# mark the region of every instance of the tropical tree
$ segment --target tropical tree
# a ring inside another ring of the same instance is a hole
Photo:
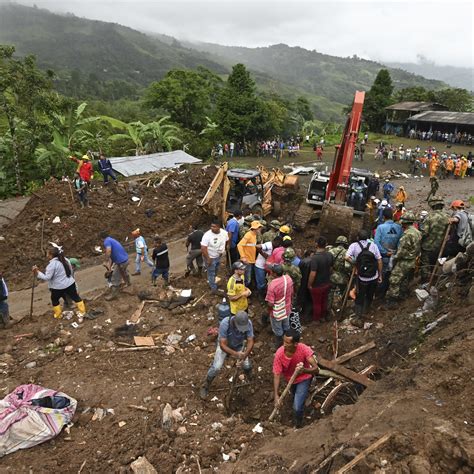
[[[136,156],[165,150],[170,152],[174,145],[182,142],[176,135],[179,131],[179,127],[168,123],[169,116],[166,116],[157,121],[145,124],[140,121],[127,123],[111,117],[103,116],[100,118],[107,122],[115,128],[123,130],[123,132],[114,134],[108,137],[110,141],[123,141],[133,143],[134,149],[128,149],[127,152],[133,151]]]
[[[44,73],[37,68],[34,56],[28,56],[23,59],[14,58],[15,47],[10,46],[0,46],[0,123],[5,124],[0,128],[3,153],[0,162],[0,170],[8,182],[14,181],[17,192],[22,195],[27,180],[38,176],[38,171],[31,159],[39,143],[49,141],[51,136],[51,115],[56,110],[57,102],[57,95],[52,92],[52,72]]]

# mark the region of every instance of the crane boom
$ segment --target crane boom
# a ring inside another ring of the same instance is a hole
[[[351,112],[347,120],[342,138],[341,144],[337,146],[333,166],[328,184],[326,190],[326,201],[333,200],[337,203],[341,203],[345,202],[346,192],[348,187],[353,158],[361,124],[363,106],[365,97],[365,92],[361,91],[356,91],[354,100]]]

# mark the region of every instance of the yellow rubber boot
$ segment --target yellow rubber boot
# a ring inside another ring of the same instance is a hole
[[[84,314],[86,313],[86,309],[84,301],[81,301],[76,303],[78,311],[82,314]]]
[[[62,309],[60,305],[56,306],[53,306],[54,318],[57,319],[61,319],[62,317]]]

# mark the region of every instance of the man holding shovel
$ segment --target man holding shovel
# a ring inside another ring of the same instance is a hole
[[[313,376],[317,374],[319,370],[313,351],[309,346],[300,342],[300,336],[299,332],[293,329],[289,329],[285,333],[283,340],[283,346],[276,351],[273,364],[274,384],[274,400],[275,408],[279,408],[287,391],[286,389],[281,397],[279,395],[279,388],[282,373],[290,387],[293,398],[294,421],[296,428],[301,428],[303,424],[303,418],[305,402]]]
[[[230,356],[242,361],[243,370],[246,376],[250,378],[251,370],[251,364],[249,357],[254,345],[254,337],[253,326],[247,312],[243,311],[239,311],[234,315],[223,319],[220,324],[219,331],[218,342],[213,362],[209,369],[205,380],[199,392],[201,399],[205,400],[208,396],[209,388],[212,382],[222,368],[227,357]]]

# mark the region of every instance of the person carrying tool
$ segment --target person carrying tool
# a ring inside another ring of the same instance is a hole
[[[161,275],[165,282],[165,286],[169,286],[169,271],[170,265],[168,248],[166,243],[162,239],[160,236],[156,235],[154,238],[154,247],[152,255],[152,258],[155,263],[155,267],[152,273],[152,284],[156,285],[157,278]]]
[[[109,301],[115,299],[118,295],[120,286],[123,279],[126,287],[131,285],[130,277],[128,270],[129,259],[126,251],[122,245],[115,239],[110,236],[108,231],[102,231],[99,235],[102,240],[103,238],[103,245],[105,249],[105,266],[107,270],[106,274],[111,286],[111,292],[104,298]]]
[[[249,286],[252,280],[252,275],[254,272],[254,268],[257,255],[257,236],[261,233],[262,225],[261,221],[254,220],[251,224],[250,229],[239,242],[237,246],[241,261],[246,265],[245,278],[246,285]]]
[[[78,310],[78,317],[83,318],[86,313],[86,308],[82,299],[78,294],[75,280],[73,274],[72,266],[69,260],[65,258],[62,248],[57,245],[48,249],[47,254],[49,262],[44,273],[39,270],[37,266],[33,266],[32,270],[38,279],[48,282],[48,287],[51,293],[51,299],[53,310],[54,318],[58,319],[62,319],[62,309],[60,303],[61,298],[65,299],[66,295],[75,302]]]
[[[230,356],[242,362],[242,367],[245,375],[250,379],[252,366],[249,357],[254,345],[254,336],[253,325],[246,311],[238,311],[235,315],[229,316],[223,319],[219,326],[219,332],[217,346],[213,361],[209,369],[199,393],[201,399],[205,400],[208,395],[210,386],[212,382],[222,368],[227,357]],[[246,346],[244,347],[246,341]]]
[[[82,156],[82,159],[79,159],[73,156],[68,157],[73,161],[79,164],[78,165],[76,171],[80,176],[83,181],[88,185],[90,184],[92,178],[94,173],[92,164],[88,155],[86,154]]]
[[[141,234],[140,228],[137,228],[130,233],[134,239],[136,253],[135,264],[135,271],[131,276],[136,276],[141,274],[141,262],[145,262],[149,267],[154,268],[154,263],[150,259],[148,255],[148,249],[147,244],[145,238]]]
[[[100,172],[103,176],[104,181],[104,185],[107,185],[109,182],[109,177],[112,179],[115,184],[117,184],[117,178],[113,170],[112,165],[109,159],[105,157],[105,155],[101,153],[100,156],[98,163],[98,167]]]
[[[245,285],[245,281],[244,277],[246,265],[239,261],[232,264],[233,274],[229,279],[227,285],[227,296],[229,301],[231,313],[235,315],[238,311],[246,311],[248,308],[248,299],[252,293]]]
[[[89,209],[91,206],[88,200],[87,189],[87,183],[80,177],[79,173],[76,172],[74,176],[73,185],[74,189],[77,193],[81,208],[84,208],[86,205]]]
[[[273,364],[273,369],[274,401],[275,407],[279,407],[281,403],[279,393],[279,388],[282,374],[288,383],[296,370],[299,372],[291,387],[291,392],[293,396],[293,404],[294,422],[296,428],[301,428],[303,424],[303,420],[305,401],[307,397],[313,376],[320,372],[312,349],[307,345],[300,342],[300,333],[294,329],[290,329],[285,332],[283,339],[283,346],[278,348],[275,354]]]
[[[0,323],[3,324],[3,329],[8,329],[11,325],[9,313],[8,297],[9,291],[8,293],[8,288],[2,273],[0,271]]]

